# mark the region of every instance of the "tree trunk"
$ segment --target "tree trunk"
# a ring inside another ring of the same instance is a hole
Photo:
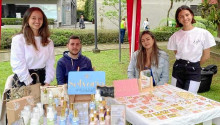
[[[217,28],[217,37],[219,37],[220,39],[220,23],[216,24],[218,25]],[[218,0],[218,10],[220,10],[220,0]]]
[[[219,37],[220,39],[220,22],[217,27],[217,37]]]
[[[167,27],[169,25],[168,18],[169,18],[169,14],[173,6],[173,0],[171,0],[170,8],[169,9],[167,15]]]

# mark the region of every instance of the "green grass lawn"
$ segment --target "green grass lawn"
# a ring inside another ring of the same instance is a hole
[[[112,50],[102,51],[99,53],[87,52],[83,52],[83,54],[90,58],[92,62],[93,67],[95,67],[97,71],[105,71],[106,75],[106,84],[108,85],[112,85],[113,81],[114,80],[127,79],[127,69],[129,62],[129,49],[122,49],[121,60],[121,62],[119,62],[119,51],[117,50]],[[213,76],[213,78],[211,88],[209,92],[206,92],[199,95],[201,95],[220,102],[220,96],[218,96],[220,92],[220,77],[219,73]],[[12,73],[11,69],[10,64],[9,62],[0,62],[0,88],[1,94],[4,89],[4,85],[7,78]],[[170,77],[171,79],[172,66],[175,60],[175,58],[173,52],[166,49],[166,46],[162,46],[161,49],[164,50],[169,54],[170,58]],[[202,64],[203,67],[208,65],[211,64],[216,64],[218,67],[218,71],[220,70],[220,65],[219,60],[218,60],[214,58],[210,58],[203,66]],[[56,55],[56,63],[58,59],[62,57],[62,55],[58,55],[57,57]],[[52,84],[54,85],[56,84],[56,80],[54,80]]]
[[[220,54],[220,45],[217,46],[217,45],[211,48],[212,53],[213,52]]]

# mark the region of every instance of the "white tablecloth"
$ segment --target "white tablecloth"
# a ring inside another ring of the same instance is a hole
[[[220,117],[220,103],[204,97],[175,87],[171,85],[165,84],[167,85],[163,85],[155,87],[153,91],[142,93],[137,96],[126,97],[122,97],[113,99],[108,99],[108,103],[113,104],[126,104],[126,120],[134,125],[189,125],[196,124],[211,120]]]

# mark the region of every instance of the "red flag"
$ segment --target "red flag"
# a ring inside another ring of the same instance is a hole
[[[139,39],[140,26],[141,12],[141,0],[127,0],[127,21],[128,27],[127,25],[128,29],[128,39],[129,43],[130,53],[131,55],[132,47],[131,49],[132,45],[131,46],[132,42],[132,27],[133,15],[136,15],[136,18],[133,19],[136,19],[135,32],[134,48],[133,49],[135,52],[138,49]],[[136,13],[137,14],[133,14],[133,8],[136,8]],[[136,1],[137,5],[136,3],[136,7],[135,6],[134,2]]]

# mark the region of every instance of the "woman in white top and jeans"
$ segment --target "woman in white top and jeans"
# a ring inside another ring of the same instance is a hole
[[[177,9],[175,17],[177,25],[177,27],[181,27],[183,28],[176,32],[170,37],[167,48],[174,51],[176,59],[176,61],[173,66],[172,79],[171,84],[175,86],[189,91],[195,93],[197,93],[198,90],[200,85],[201,79],[201,69],[200,65],[204,63],[209,57],[210,59],[210,47],[216,45],[214,38],[211,34],[211,33],[204,29],[198,28],[193,26],[192,24],[196,22],[194,18],[194,14],[192,10],[187,6],[183,5]]]
[[[32,73],[37,73],[39,77],[40,81],[42,85],[48,85],[53,81],[55,73],[54,66],[55,61],[54,50],[54,46],[53,41],[49,39],[50,35],[47,18],[41,9],[36,7],[32,7],[27,10],[24,15],[23,20],[22,28],[19,34],[15,35],[12,39],[11,50],[11,58],[10,62],[12,67],[13,72],[15,73],[14,77],[14,81],[18,81],[18,85],[14,83],[13,84],[14,87],[26,85],[35,84],[36,82],[36,78],[38,78],[34,75],[31,76]]]
[[[146,19],[143,23],[143,29],[145,30],[149,30],[149,22],[147,17]]]

